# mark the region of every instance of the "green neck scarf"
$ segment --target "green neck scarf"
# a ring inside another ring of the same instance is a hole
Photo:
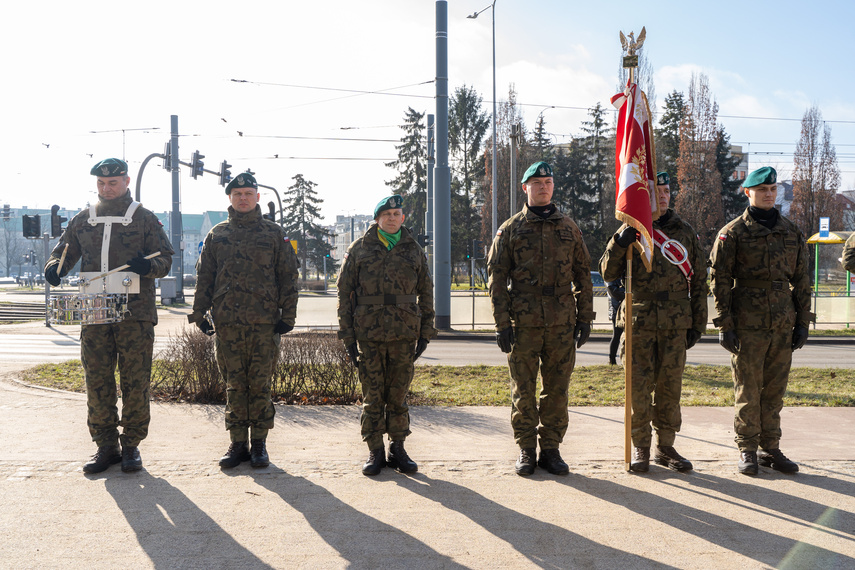
[[[390,250],[397,244],[401,237],[401,230],[399,229],[397,233],[391,234],[384,231],[378,227],[378,236],[381,242],[386,246],[387,250]]]

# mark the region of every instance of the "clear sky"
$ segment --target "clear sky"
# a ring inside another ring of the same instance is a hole
[[[316,183],[328,222],[338,214],[370,213],[395,173],[383,163],[393,159],[406,107],[434,113],[435,0],[198,1],[78,2],[13,2],[2,8],[5,25],[0,40],[4,86],[2,153],[4,178],[0,201],[16,207],[78,209],[96,196],[89,168],[103,157],[125,155],[134,183],[144,157],[164,150],[172,113],[179,116],[180,158],[188,163],[193,150],[200,150],[210,171],[227,158],[233,174],[251,168],[261,183],[284,191],[297,173]],[[750,168],[771,165],[788,179],[803,113],[815,103],[831,127],[845,189],[855,189],[855,82],[851,67],[855,3],[850,1],[656,2],[541,0],[496,0],[497,100],[506,100],[510,84],[515,86],[528,128],[543,111],[548,131],[562,142],[579,133],[588,109],[598,102],[606,106],[617,88],[621,32],[648,30],[644,48],[654,69],[656,100],[660,107],[671,90],[687,91],[692,71],[706,74],[731,141],[750,151]],[[466,83],[478,89],[489,112],[492,98],[491,10],[472,20],[465,16],[490,5],[488,0],[449,1],[449,91]],[[181,197],[183,212],[225,209],[228,203],[216,176],[207,174],[195,181],[182,166]],[[154,159],[143,175],[142,202],[158,213],[172,208],[170,177]],[[274,197],[262,191],[263,204]],[[387,91],[387,95],[353,93]]]

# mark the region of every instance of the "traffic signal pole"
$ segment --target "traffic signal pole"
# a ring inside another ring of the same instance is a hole
[[[50,285],[45,277],[44,281],[45,283],[45,326],[50,327],[49,315],[50,299]],[[47,231],[43,233],[44,247],[44,258],[46,263],[50,256],[50,238],[51,232]],[[58,268],[58,274],[61,268],[62,267]]]
[[[180,200],[178,127],[178,115],[171,115],[170,166],[172,181],[172,217],[170,225],[172,245],[175,252],[172,264],[172,273],[176,280],[176,295],[175,302],[184,304],[183,283],[183,227],[180,206]]]

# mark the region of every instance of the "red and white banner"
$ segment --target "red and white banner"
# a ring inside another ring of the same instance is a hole
[[[629,85],[625,91],[612,97],[611,102],[619,111],[616,144],[616,208],[615,215],[617,219],[635,228],[640,233],[640,239],[634,244],[639,249],[645,266],[650,272],[654,245],[652,223],[660,215],[656,193],[655,150],[649,109],[645,93],[634,83]]]

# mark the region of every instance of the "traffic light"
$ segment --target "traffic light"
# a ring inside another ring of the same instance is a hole
[[[171,169],[171,141],[167,141],[165,144],[164,151],[163,168],[168,171],[172,170]]]
[[[430,245],[431,243],[430,235],[426,234],[419,234],[415,237],[417,237],[417,241],[422,248],[424,248]]]
[[[202,160],[206,155],[202,155],[198,150],[193,153],[191,163],[191,175],[195,180],[198,176],[202,176],[204,173],[204,163]]]
[[[31,216],[23,214],[22,219],[23,237],[28,238],[37,238],[41,237],[41,232],[40,215],[35,215]]]
[[[62,224],[68,220],[68,218],[59,215],[58,212],[60,208],[58,205],[53,205],[51,208],[51,237],[57,237],[61,236],[63,231]]]
[[[9,221],[11,218],[10,204],[4,204],[3,208],[3,212],[2,216],[5,221]]]
[[[263,214],[262,217],[271,221],[275,222],[275,205],[272,201],[267,204],[269,212],[268,214]]]
[[[471,254],[471,245],[472,244],[468,243],[466,245],[466,258],[467,260],[471,259],[472,255]]]
[[[231,174],[229,169],[232,165],[228,163],[224,160],[221,165],[220,174],[219,184],[222,186],[226,186],[232,179]]]
[[[484,259],[483,243],[481,240],[473,239],[472,242],[472,257],[475,259]]]

